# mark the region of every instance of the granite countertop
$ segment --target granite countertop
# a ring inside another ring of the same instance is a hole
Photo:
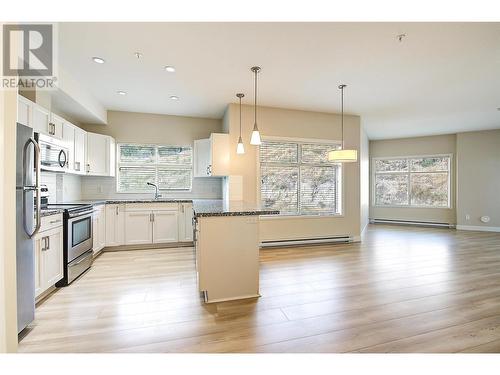
[[[280,213],[280,210],[267,209],[255,204],[251,204],[246,202],[240,201],[209,200],[208,200],[193,200],[193,208],[195,217],[224,216],[239,216],[262,215],[276,215]]]
[[[107,200],[103,201],[107,204],[133,203],[190,203],[194,200],[190,199],[166,199],[160,198],[156,200],[152,199],[127,199],[119,200],[115,199]]]
[[[44,209],[42,208],[40,212],[41,212],[41,217],[49,216],[59,214],[61,214],[65,211],[62,209]]]
[[[264,208],[258,205],[240,201],[211,200],[207,199],[160,199],[156,200],[152,199],[123,199],[119,200],[115,199],[96,199],[94,200],[82,200],[71,202],[73,204],[89,204],[93,205],[114,204],[137,203],[193,203],[194,216],[198,217],[219,216],[239,216],[262,215],[277,215],[281,211]],[[63,213],[63,209],[46,208],[41,210],[41,216],[48,216],[56,214]]]
[[[96,199],[73,201],[68,203],[75,204],[86,204],[95,205],[114,204],[137,203],[190,203],[193,201],[190,199],[161,199],[156,200],[152,199]]]

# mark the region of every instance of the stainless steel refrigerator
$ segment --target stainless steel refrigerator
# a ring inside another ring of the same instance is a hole
[[[33,129],[18,123],[17,128],[16,155],[16,255],[17,277],[17,305],[18,333],[24,329],[34,320],[35,302],[35,269],[34,236],[40,228],[41,221],[40,214],[40,150],[33,133]]]

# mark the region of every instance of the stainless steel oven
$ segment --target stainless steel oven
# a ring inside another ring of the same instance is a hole
[[[93,237],[92,236],[92,207],[88,210],[80,212],[69,212],[67,221],[68,229],[67,243],[68,253],[68,262],[72,261],[92,248]]]
[[[49,203],[48,208],[60,208],[64,209],[63,219],[64,217],[64,253],[64,278],[55,285],[59,287],[68,285],[90,268],[93,260],[93,251],[92,220],[93,206],[85,204],[62,204],[50,205]]]
[[[37,133],[35,136],[38,142],[40,149],[40,164],[42,170],[57,171],[64,171],[68,169],[69,163],[68,157],[70,152],[64,142],[48,136],[41,134]]]

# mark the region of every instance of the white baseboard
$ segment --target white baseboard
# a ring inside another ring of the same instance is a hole
[[[352,238],[352,242],[361,242],[361,236],[353,236]]]
[[[457,225],[456,228],[458,230],[476,231],[495,232],[500,232],[500,227],[495,227],[477,226],[461,225]]]

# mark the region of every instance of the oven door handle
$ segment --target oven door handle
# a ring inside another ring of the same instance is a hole
[[[71,265],[74,266],[75,266],[81,263],[86,260],[87,260],[88,256],[84,257],[81,258],[83,259],[81,259],[77,262]]]
[[[93,213],[93,209],[91,209],[86,211],[74,213],[69,213],[69,218],[75,218],[86,215],[91,215]]]

